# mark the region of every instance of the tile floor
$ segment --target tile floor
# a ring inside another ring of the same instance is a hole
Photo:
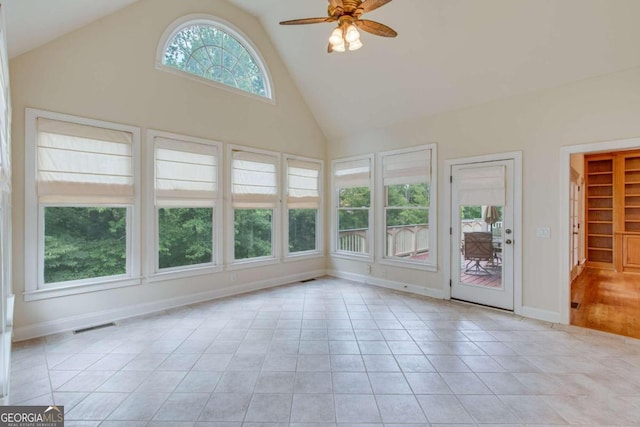
[[[63,334],[15,344],[12,368],[12,402],[18,404],[64,404],[68,426],[272,426],[427,425],[640,425],[640,341],[524,319],[496,311],[404,294],[333,278],[321,279],[199,304],[120,322],[114,327],[73,335]]]

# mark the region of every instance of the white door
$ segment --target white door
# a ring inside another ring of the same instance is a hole
[[[571,266],[571,279],[573,280],[579,272],[580,262],[580,209],[581,205],[580,186],[572,172],[572,178],[570,186],[570,207],[571,229],[571,234],[570,238],[571,246],[570,256]]]
[[[513,226],[514,200],[514,159],[465,164],[452,166],[451,177],[452,181],[451,194],[452,207],[451,298],[509,310],[514,310],[514,246],[520,242],[515,242]]]

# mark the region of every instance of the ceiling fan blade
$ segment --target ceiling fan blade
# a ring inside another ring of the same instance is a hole
[[[379,36],[386,37],[395,37],[398,35],[396,31],[389,27],[383,24],[374,21],[368,20],[356,20],[354,23],[358,28],[369,33]]]
[[[284,21],[280,22],[280,25],[301,25],[321,23],[337,21],[337,17],[321,17],[317,18],[307,18],[299,19]]]
[[[393,0],[365,0],[358,8],[358,9],[363,11],[360,13],[365,13],[370,12],[383,6]]]

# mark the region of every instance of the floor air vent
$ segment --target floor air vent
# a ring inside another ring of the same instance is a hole
[[[77,330],[73,331],[74,334],[77,334],[94,330],[115,326],[115,322],[111,322],[109,323],[103,324]]]
[[[571,308],[574,309],[578,309],[580,307],[580,303],[576,302],[571,302]]]
[[[312,279],[301,280],[300,283],[305,283],[317,280],[314,278],[310,278]]]

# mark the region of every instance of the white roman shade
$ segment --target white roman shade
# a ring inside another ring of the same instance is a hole
[[[234,208],[251,208],[258,209],[263,208],[272,209],[276,207],[278,199],[277,172],[277,157],[272,155],[236,150],[232,150],[232,176],[231,188],[232,204]]]
[[[422,150],[399,154],[392,154],[384,156],[382,160],[383,165],[383,181],[385,186],[392,185],[430,183],[431,161],[431,149]]]
[[[320,195],[319,191],[320,183],[320,171],[321,167],[320,163],[293,159],[287,159],[287,174],[288,192],[287,205],[289,209],[318,209],[320,205]]]
[[[218,191],[218,161],[217,146],[211,145],[189,142],[160,137],[155,137],[155,202],[157,207],[215,207]]]
[[[505,166],[490,166],[486,167],[478,167],[463,169],[459,171],[454,181],[457,191],[459,205],[472,206],[486,205],[501,206],[505,204],[506,186],[506,173]]]
[[[51,203],[132,204],[134,200],[133,151],[133,135],[128,132],[42,118],[38,118],[37,159],[37,194],[40,202]]]
[[[339,161],[335,163],[334,178],[334,184],[336,188],[343,188],[366,187],[370,187],[370,181],[371,163],[369,158],[363,159]]]

